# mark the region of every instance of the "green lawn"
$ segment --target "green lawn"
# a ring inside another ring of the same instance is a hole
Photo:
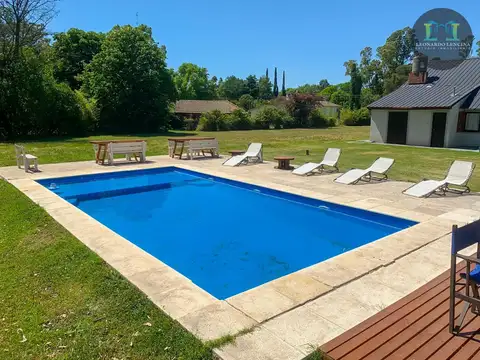
[[[416,181],[426,178],[440,178],[444,176],[449,165],[454,159],[476,161],[479,157],[478,153],[474,152],[394,146],[389,146],[355,142],[355,140],[364,140],[369,138],[369,127],[338,127],[326,129],[263,130],[209,133],[205,132],[177,132],[169,135],[131,136],[137,138],[145,138],[148,142],[148,155],[167,154],[167,137],[175,135],[179,136],[197,134],[201,136],[214,136],[218,138],[222,153],[235,149],[245,149],[249,142],[262,142],[264,146],[264,153],[267,160],[272,159],[276,155],[292,155],[296,157],[295,163],[299,164],[308,161],[320,161],[326,148],[331,147],[339,147],[343,150],[340,162],[340,169],[344,170],[354,167],[366,167],[379,156],[395,157],[396,162],[390,173],[391,179]],[[38,156],[41,164],[56,162],[87,160],[93,160],[93,150],[88,141],[94,139],[119,138],[126,137],[98,136],[97,137],[39,141],[26,143],[29,152]],[[13,145],[0,143],[0,166],[11,165],[15,164]],[[480,191],[480,173],[476,172],[472,178],[471,185],[473,190]],[[310,156],[305,155],[306,149],[310,150]]]
[[[140,360],[153,359],[169,360],[176,359],[212,359],[211,350],[162,312],[133,286],[57,223],[43,210],[6,182],[0,180],[0,342],[0,359],[136,359]]]

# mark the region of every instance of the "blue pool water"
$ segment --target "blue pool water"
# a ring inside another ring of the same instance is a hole
[[[167,168],[41,180],[39,182],[122,236],[178,271],[202,288],[219,299],[224,299],[267,282],[350,250],[413,225],[412,221],[343,206],[194,172],[169,167]]]

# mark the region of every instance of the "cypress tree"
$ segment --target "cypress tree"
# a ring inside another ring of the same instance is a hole
[[[283,71],[282,84],[282,88],[281,92],[282,96],[286,96],[285,81],[285,71]]]
[[[274,74],[274,78],[273,93],[274,97],[278,97],[279,89],[278,91],[277,76],[277,69],[275,66]]]
[[[268,67],[267,69],[266,67],[266,75],[265,75],[268,80],[269,78]]]

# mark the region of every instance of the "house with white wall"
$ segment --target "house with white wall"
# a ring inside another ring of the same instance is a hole
[[[371,116],[370,141],[377,143],[386,143],[438,147],[480,148],[480,58],[472,58],[459,62],[435,60],[428,62],[428,58],[420,68],[414,68],[407,82],[395,91],[369,105]]]

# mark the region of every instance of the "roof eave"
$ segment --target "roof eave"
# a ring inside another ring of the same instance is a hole
[[[366,107],[370,110],[436,110],[440,109],[445,110],[453,108],[451,107],[453,106],[435,107],[374,107],[368,106]]]

